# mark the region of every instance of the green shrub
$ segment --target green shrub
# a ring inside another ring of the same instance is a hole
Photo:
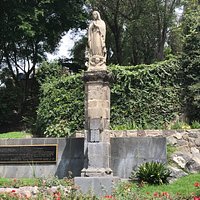
[[[56,122],[52,124],[47,127],[44,133],[45,136],[50,137],[55,137],[53,136],[60,137],[69,136],[73,133],[70,132],[70,130],[67,125],[67,121],[63,120],[57,120],[59,121],[54,121]]]
[[[175,162],[171,159],[171,155],[175,152],[177,151],[177,147],[175,147],[175,146],[171,144],[167,144],[167,161],[169,165],[174,163]]]
[[[139,183],[145,183],[158,185],[168,183],[168,179],[170,176],[171,172],[166,168],[165,164],[157,162],[148,162],[139,166],[138,170],[135,175],[133,173],[132,176],[133,178],[134,176],[138,179]]]
[[[111,129],[114,130],[136,130],[141,128],[139,127],[138,127],[134,121],[130,122],[132,121],[127,121],[126,123],[122,124],[114,124],[114,126],[111,126]]]
[[[42,78],[40,90],[41,94],[40,97],[40,101],[37,112],[36,130],[37,134],[44,134],[49,137],[62,137],[69,136],[77,130],[83,129],[83,120],[84,110],[83,106],[84,102],[84,96],[83,94],[84,90],[82,80],[80,74],[74,75],[63,74],[62,76],[58,77],[50,76]],[[45,69],[47,68],[45,65]],[[60,70],[57,66],[58,70]]]
[[[37,71],[36,78],[37,76],[37,80],[39,83],[41,85],[46,82],[51,82],[51,80],[56,78],[58,79],[63,75],[65,74],[65,71],[60,64],[56,61],[54,61],[50,63],[45,61],[46,62],[43,62],[40,66]]]
[[[198,121],[193,121],[191,125],[191,128],[194,129],[200,129],[200,122]]]
[[[182,130],[183,129],[184,130],[191,129],[190,125],[189,125],[185,122],[181,121],[177,121],[169,127],[171,128],[169,129],[178,130]]]
[[[183,50],[181,60],[181,65],[182,69],[181,72],[183,89],[183,98],[182,96],[185,111],[190,121],[200,120],[200,74],[199,76],[200,68],[200,14],[199,16],[200,10],[200,6],[199,2],[186,1],[187,3],[184,15],[182,24],[183,30]]]

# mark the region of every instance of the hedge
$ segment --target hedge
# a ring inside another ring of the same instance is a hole
[[[180,95],[181,93],[180,81],[178,76],[178,72],[180,67],[177,59],[173,57],[173,59],[149,65],[127,66],[123,66],[111,65],[108,69],[112,72],[113,80],[111,84],[111,128],[117,129],[122,128],[130,129],[133,128],[141,129],[150,128],[152,129],[161,128],[165,126],[178,115],[181,111]],[[65,73],[59,77],[52,77],[45,80],[41,83],[41,92],[40,103],[37,112],[37,128],[39,132],[43,132],[47,136],[65,136],[73,134],[77,130],[83,129],[84,119],[84,87],[82,79],[82,74],[70,75]]]

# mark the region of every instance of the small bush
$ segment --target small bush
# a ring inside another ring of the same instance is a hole
[[[176,122],[172,125],[171,125],[170,129],[176,130],[180,129],[178,130],[183,130],[181,129],[186,130],[191,129],[190,125],[189,125],[186,123],[182,121],[178,121]]]
[[[168,183],[168,178],[169,178],[171,173],[169,169],[167,169],[165,165],[163,163],[155,162],[149,162],[142,164],[139,168],[135,175],[135,177],[138,179],[139,183],[145,183],[158,185]],[[132,179],[133,177],[134,175],[132,175]]]
[[[174,146],[170,144],[167,144],[167,160],[168,164],[171,164],[175,162],[171,159],[171,155],[175,152],[177,151],[177,147]]]
[[[191,125],[191,128],[194,129],[200,129],[200,122],[198,121],[193,121]]]
[[[66,126],[68,125],[66,121],[64,120],[59,120],[61,121],[56,122],[58,123],[52,124],[46,128],[46,132],[45,130],[44,135],[47,137],[63,137],[72,135],[72,133],[71,133],[69,128]]]
[[[134,121],[127,121],[126,123],[120,124],[119,124],[112,126],[111,127],[112,130],[137,130],[141,128],[138,126],[137,125]]]

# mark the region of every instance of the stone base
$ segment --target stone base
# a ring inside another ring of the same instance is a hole
[[[110,164],[110,143],[106,142],[100,142],[98,143],[87,143],[87,147],[85,155],[87,158],[87,165],[86,163],[85,168],[104,168],[109,168]]]
[[[107,71],[107,67],[104,63],[103,65],[91,65],[89,66],[87,71]]]
[[[77,187],[79,187],[80,191],[84,194],[90,193],[99,197],[103,197],[107,195],[112,195],[114,188],[119,180],[120,180],[119,177],[114,177],[110,176],[112,177],[76,177],[74,178],[74,182]]]
[[[113,175],[113,173],[111,169],[109,168],[96,168],[90,167],[86,169],[84,169],[86,168],[82,169],[81,173],[81,177],[108,177],[108,176],[112,177]]]

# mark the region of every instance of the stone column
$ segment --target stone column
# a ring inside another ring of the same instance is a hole
[[[111,156],[110,149],[110,138],[108,128],[109,130],[110,116],[110,89],[109,85],[111,77],[111,75],[107,70],[101,71],[89,71],[85,72],[83,77],[85,84],[85,139],[84,150],[85,160],[84,167],[81,172],[81,177],[74,177],[75,185],[77,185],[83,193],[91,192],[98,196],[111,195],[115,184],[119,179],[118,177],[114,177],[110,165]]]
[[[110,87],[109,85],[111,77],[111,74],[106,71],[89,71],[84,73],[84,77],[83,77],[85,84],[85,130],[87,130],[87,135],[86,133],[87,141],[88,142],[109,142],[109,137],[105,137],[104,133],[103,135],[104,130],[108,130],[109,129],[110,121]]]
[[[112,171],[109,166],[110,166],[110,140],[108,132],[110,120],[110,90],[109,83],[111,78],[111,74],[106,71],[86,71],[83,78],[85,83],[85,133],[86,131],[85,138],[85,165],[81,175],[84,177],[97,176],[97,177],[102,176],[112,176]]]

